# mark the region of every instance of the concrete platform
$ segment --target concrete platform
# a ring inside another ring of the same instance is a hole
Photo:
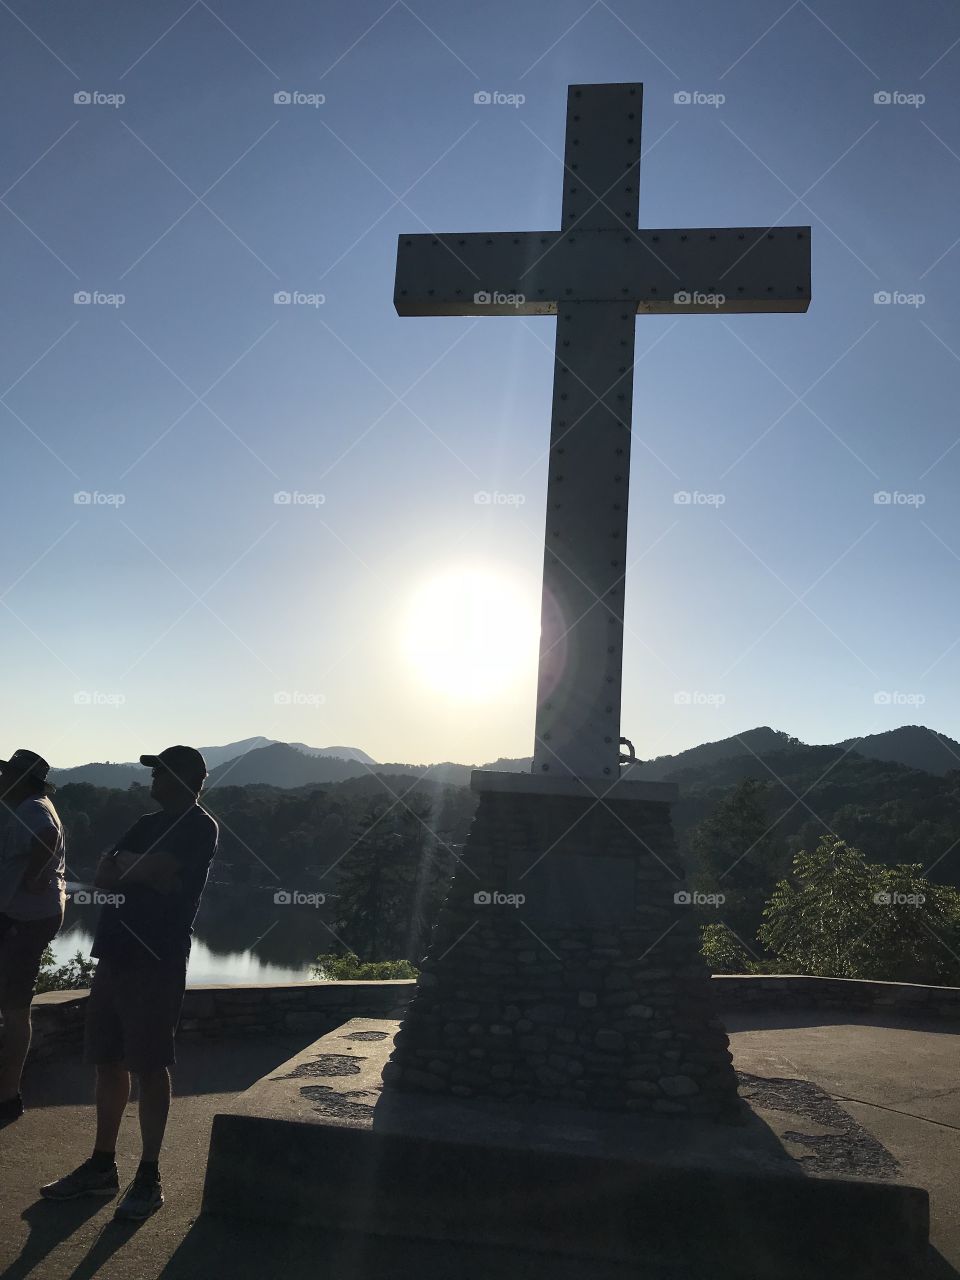
[[[679,797],[679,786],[673,783],[648,781],[632,777],[630,768],[621,769],[620,777],[612,782],[609,778],[584,779],[562,776],[546,776],[523,773],[488,770],[473,770],[470,782],[471,789],[480,793],[491,791],[515,794],[527,794],[553,796],[589,796],[609,801],[626,800],[675,803]]]
[[[644,1274],[779,1276],[782,1280],[908,1279],[924,1275],[928,1233],[928,1193],[899,1181],[896,1162],[874,1141],[858,1143],[855,1120],[840,1125],[815,1084],[793,1092],[757,1076],[740,1126],[554,1108],[382,1092],[381,1076],[398,1023],[358,1018],[330,1033],[255,1084],[214,1117],[203,1203],[203,1213],[307,1228],[521,1249],[575,1258],[644,1264]],[[832,1158],[827,1175],[806,1158],[825,1138]]]

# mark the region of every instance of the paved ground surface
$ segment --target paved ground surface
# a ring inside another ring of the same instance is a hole
[[[931,1243],[938,1256],[931,1258],[931,1278],[960,1276],[960,1028],[948,1031],[942,1024],[912,1025],[840,1018],[828,1023],[823,1015],[788,1014],[733,1015],[726,1019],[738,1070],[768,1079],[804,1079],[815,1082],[898,1162],[903,1180],[929,1190],[931,1205]]]
[[[82,1201],[58,1205],[38,1200],[37,1186],[74,1167],[89,1154],[92,1131],[91,1082],[88,1071],[72,1060],[33,1071],[27,1093],[28,1115],[0,1133],[0,1267],[3,1280],[190,1280],[197,1276],[297,1280],[326,1273],[343,1280],[503,1280],[624,1280],[623,1268],[584,1267],[582,1262],[511,1255],[505,1258],[496,1251],[267,1230],[253,1225],[197,1221],[211,1117],[227,1100],[306,1046],[304,1039],[252,1039],[184,1043],[175,1081],[176,1096],[163,1168],[169,1204],[140,1228],[112,1224],[112,1202]],[[957,1071],[960,1038],[942,1028],[841,1021],[793,1014],[736,1016],[728,1020],[737,1067],[748,1081],[801,1081],[801,1085],[764,1084],[766,1106],[775,1105],[780,1091],[791,1110],[804,1095],[803,1080],[818,1084],[838,1107],[822,1112],[826,1138],[849,1116],[899,1164],[904,1178],[931,1191],[933,1245],[930,1280],[960,1278],[960,1078]],[[120,1142],[121,1176],[132,1175],[137,1159],[136,1120],[132,1105]],[[719,1268],[712,1275],[683,1280],[733,1280],[734,1272]],[[830,1159],[830,1148],[808,1153],[812,1160]]]

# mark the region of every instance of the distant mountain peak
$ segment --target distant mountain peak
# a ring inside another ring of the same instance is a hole
[[[781,730],[776,730],[768,726],[758,726],[717,741],[701,744],[673,755],[659,756],[647,761],[640,761],[630,769],[630,777],[645,780],[661,780],[684,769],[696,768],[741,755],[764,755],[802,745],[798,739]]]
[[[368,774],[378,763],[360,749],[344,747],[313,748],[298,744],[274,741],[229,760],[210,770],[208,789],[219,786],[269,785],[288,788],[339,781]]]
[[[960,743],[946,735],[922,725],[905,725],[894,729],[846,740],[836,745],[867,757],[902,764],[934,774],[941,775],[960,768]]]

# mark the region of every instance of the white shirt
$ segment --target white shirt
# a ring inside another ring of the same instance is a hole
[[[22,801],[13,812],[6,810],[0,833],[0,911],[12,919],[25,921],[51,918],[61,913],[65,903],[65,843],[62,825],[54,807],[46,797],[35,796]],[[13,887],[19,884],[31,852],[34,837],[44,835],[50,830],[56,834],[51,853],[50,883],[39,893]],[[12,889],[12,897],[4,901]]]

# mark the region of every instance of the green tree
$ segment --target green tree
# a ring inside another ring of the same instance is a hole
[[[314,966],[314,976],[320,980],[335,980],[339,981],[360,980],[416,979],[419,972],[408,960],[386,960],[371,962],[361,962],[355,953],[349,952],[345,954],[325,954],[318,956]]]
[[[701,951],[712,973],[736,973],[743,974],[751,972],[757,967],[744,944],[740,940],[725,924],[715,923],[701,927]]]
[[[753,937],[760,922],[764,904],[776,879],[786,868],[786,854],[774,837],[768,813],[769,785],[754,778],[747,778],[720,799],[712,813],[690,832],[687,843],[693,862],[693,880],[699,890],[725,894],[722,913],[736,932],[746,937]]]
[[[382,799],[371,800],[361,811],[355,827],[354,838],[339,867],[337,928],[351,949],[369,961],[398,956],[417,961],[425,949],[427,935],[436,915],[450,873],[443,843],[431,828],[431,806],[426,796],[408,793],[400,804]]]
[[[823,836],[813,852],[799,851],[794,860],[790,879],[780,880],[763,913],[765,919],[758,932],[759,940],[776,955],[782,971],[877,980],[956,983],[960,978],[960,894],[952,887],[933,884],[923,876],[920,864],[900,864],[892,867],[867,862],[861,852],[835,836]]]
[[[83,989],[90,987],[96,967],[96,960],[85,956],[78,950],[73,958],[65,965],[56,967],[52,948],[47,947],[43,956],[37,986],[37,994],[52,991]]]

